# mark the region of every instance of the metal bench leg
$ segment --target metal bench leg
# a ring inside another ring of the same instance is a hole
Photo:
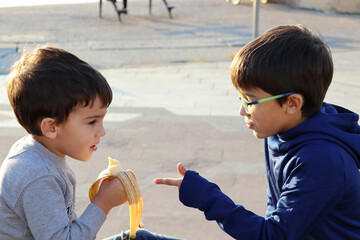
[[[116,13],[117,13],[119,22],[121,22],[121,17],[119,13],[119,11],[116,4],[116,0],[110,0],[115,9]]]
[[[171,19],[172,17],[171,11],[175,6],[168,5],[167,1],[165,0],[163,0],[164,3],[168,10],[169,16]]]
[[[102,0],[100,0],[99,5],[99,17],[102,18]]]
[[[127,12],[126,8],[120,10],[118,9],[116,4],[116,0],[109,0],[113,5],[118,16],[118,19],[120,23],[121,21],[121,14],[127,14]],[[123,0],[123,6],[126,6],[127,4],[126,0]]]
[[[152,10],[151,12],[152,8],[152,0],[149,0],[149,13],[151,16],[152,12]]]
[[[165,0],[163,0],[164,3],[168,11],[170,19],[171,18],[172,18],[171,10],[172,10],[175,6],[168,5],[167,1]],[[152,12],[152,0],[149,0],[149,13],[151,16]]]

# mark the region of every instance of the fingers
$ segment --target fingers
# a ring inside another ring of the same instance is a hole
[[[185,170],[185,168],[181,162],[179,162],[177,166],[177,170],[180,175],[183,176],[184,176],[187,170],[186,168]]]
[[[102,180],[101,183],[102,184],[104,184],[110,181],[109,178],[106,178]],[[100,186],[101,186],[101,185],[100,184]]]
[[[175,186],[179,188],[182,182],[183,178],[157,178],[157,179],[154,180],[155,185],[156,184],[161,184],[171,186]],[[185,168],[181,162],[177,164],[177,170],[179,174],[183,177],[184,177],[185,173],[186,173],[187,169],[185,169]]]
[[[176,186],[179,187],[181,183],[182,179],[183,178],[158,178],[154,180],[155,185],[156,184],[160,184],[172,186]]]

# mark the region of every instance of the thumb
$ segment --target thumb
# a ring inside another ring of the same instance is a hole
[[[183,176],[184,176],[187,170],[186,168],[185,170],[185,168],[181,162],[179,164],[178,162],[177,169],[179,174]]]

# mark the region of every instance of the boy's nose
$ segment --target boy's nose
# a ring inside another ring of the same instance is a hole
[[[248,112],[247,114],[242,104],[239,109],[239,113],[241,116],[245,116],[249,115]]]
[[[97,133],[97,137],[101,137],[105,135],[106,133],[105,129],[102,124],[101,126]]]

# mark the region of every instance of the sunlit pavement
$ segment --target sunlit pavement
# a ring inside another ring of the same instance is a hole
[[[0,159],[4,159],[12,143],[25,133],[16,123],[6,98],[5,76],[12,61],[18,57],[23,49],[39,44],[49,43],[69,50],[99,69],[108,80],[113,90],[114,98],[105,121],[107,132],[92,159],[86,163],[69,160],[77,175],[77,210],[80,215],[88,203],[87,190],[100,171],[107,167],[107,155],[120,160],[126,168],[131,168],[136,174],[144,199],[144,210],[142,222],[148,230],[189,239],[231,239],[213,222],[207,222],[201,212],[184,207],[178,200],[178,189],[155,185],[151,182],[157,177],[177,177],[176,165],[180,160],[187,168],[195,170],[218,184],[234,201],[263,216],[266,208],[266,179],[264,170],[262,141],[254,138],[252,134],[244,125],[244,121],[238,114],[239,102],[229,76],[229,67],[233,54],[251,39],[251,19],[252,7],[248,4],[234,6],[224,1],[197,1],[185,0],[178,3],[168,0],[179,5],[173,11],[174,18],[170,20],[161,1],[153,5],[153,15],[149,16],[146,2],[138,1],[130,2],[128,15],[122,16],[122,23],[119,23],[110,3],[104,5],[103,19],[98,19],[98,3],[18,8],[0,8],[0,123]],[[276,4],[267,4],[260,7],[260,33],[277,24],[301,23],[320,32],[332,48],[335,67],[334,79],[326,99],[360,113],[358,97],[360,93],[359,73],[360,47],[359,16],[317,12],[289,8]],[[98,235],[98,240],[129,228],[129,210],[127,204],[112,210]]]

